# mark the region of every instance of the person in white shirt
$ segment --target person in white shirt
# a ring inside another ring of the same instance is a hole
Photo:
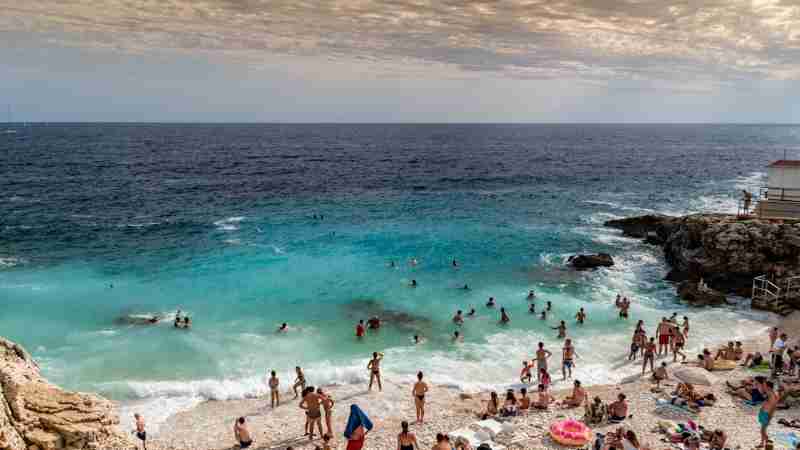
[[[784,365],[783,362],[783,354],[786,347],[786,341],[788,340],[788,336],[783,332],[779,337],[774,343],[773,347],[771,351],[773,355],[772,359],[773,363],[773,373],[776,374],[782,373]]]

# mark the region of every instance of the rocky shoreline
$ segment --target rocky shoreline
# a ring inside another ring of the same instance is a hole
[[[113,403],[96,395],[65,391],[51,384],[40,375],[39,367],[24,348],[0,336],[0,450],[82,450],[86,449],[119,450],[132,450],[136,448],[127,435],[120,432],[117,427],[119,420]]]
[[[789,278],[800,275],[800,221],[773,221],[722,214],[698,214],[680,217],[660,215],[647,215],[607,221],[605,226],[622,230],[625,236],[643,239],[647,243],[662,247],[666,261],[672,268],[664,279],[677,283],[679,295],[686,300],[699,305],[723,303],[725,294],[751,297],[753,278],[766,274],[777,286],[784,286]],[[796,309],[800,309],[800,298],[791,305]]]

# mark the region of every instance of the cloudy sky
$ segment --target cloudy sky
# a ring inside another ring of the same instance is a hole
[[[17,120],[78,121],[483,122],[800,122],[800,0],[691,0],[683,2],[644,0],[185,0],[0,0],[0,104],[10,104]]]

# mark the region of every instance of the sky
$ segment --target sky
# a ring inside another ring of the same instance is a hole
[[[0,0],[0,105],[9,105],[14,121],[237,122],[684,122],[800,123],[800,0],[692,0],[680,2],[645,0],[139,0]]]

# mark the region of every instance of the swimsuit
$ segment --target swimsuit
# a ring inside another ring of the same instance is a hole
[[[308,410],[307,413],[306,413],[309,419],[317,419],[321,417],[321,411],[318,409],[314,410]]]
[[[346,450],[361,450],[364,444],[365,440],[363,436],[361,439],[355,440],[348,440]]]
[[[137,438],[143,441],[147,440],[146,439],[146,433],[145,431],[141,431],[136,433]]]
[[[661,344],[665,345],[669,343],[669,335],[663,334],[659,336],[659,344]]]
[[[420,401],[424,402],[425,397],[424,393],[423,395],[416,395],[416,396],[419,400]]]
[[[568,368],[572,368],[573,362],[571,358],[569,359],[564,359],[563,362],[564,367]]]
[[[766,428],[769,424],[771,419],[770,414],[766,411],[762,409],[760,409],[758,415],[758,422],[761,424],[762,428]]]
[[[252,441],[240,441],[240,448],[246,448],[251,447],[249,446],[253,444],[251,443],[254,441],[250,440]]]
[[[751,391],[751,402],[755,404],[755,403],[759,403],[763,402],[767,399],[766,398],[758,389],[754,388]]]

